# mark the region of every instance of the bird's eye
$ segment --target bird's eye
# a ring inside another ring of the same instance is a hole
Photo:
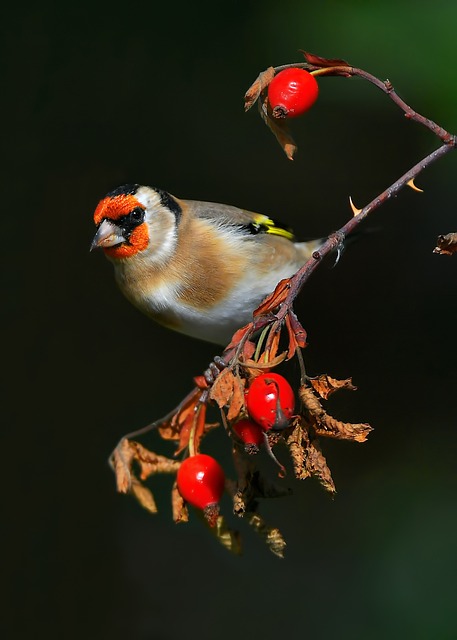
[[[138,207],[134,209],[133,209],[130,214],[130,219],[135,222],[142,222],[144,218],[144,211],[142,208]]]

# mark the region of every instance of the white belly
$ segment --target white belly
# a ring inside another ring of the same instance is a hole
[[[273,291],[276,285],[281,279],[291,276],[298,268],[294,265],[285,265],[282,269],[264,274],[261,279],[248,276],[231,292],[226,300],[211,307],[203,310],[184,304],[178,300],[177,291],[169,286],[156,288],[152,296],[144,296],[139,300],[127,295],[138,308],[158,322],[177,331],[193,337],[224,346],[230,342],[232,336],[237,330],[251,321],[253,312],[267,295]]]

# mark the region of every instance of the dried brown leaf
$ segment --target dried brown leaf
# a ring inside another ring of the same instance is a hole
[[[452,255],[457,252],[457,232],[453,233],[449,233],[445,235],[440,235],[437,240],[437,245],[433,252],[442,255]]]
[[[227,414],[227,418],[230,422],[236,419],[244,407],[245,403],[244,391],[245,381],[238,376],[234,377],[233,392],[232,396],[230,400],[230,404],[229,409]]]
[[[326,399],[333,393],[341,389],[346,389],[355,391],[358,388],[352,384],[352,377],[344,380],[337,380],[326,374],[315,377],[317,378],[310,379],[310,383],[315,391],[318,393],[321,398]]]
[[[255,352],[256,348],[256,345],[251,341],[247,340],[244,345],[243,350],[243,358],[246,360],[251,358]]]
[[[238,376],[235,376],[231,370],[227,368],[222,371],[217,377],[210,391],[210,398],[216,402],[220,408],[227,406],[229,407],[227,417],[230,422],[237,417],[244,406],[244,387],[245,381]]]
[[[190,397],[188,401],[175,415],[171,420],[172,426],[176,423],[179,436],[179,443],[175,456],[182,452],[189,444],[189,440],[193,429],[195,430],[199,409],[202,390],[197,389],[195,393]]]
[[[283,558],[286,545],[286,543],[279,529],[268,526],[260,515],[256,513],[250,513],[246,515],[246,517],[249,523],[264,541],[272,552],[279,557]]]
[[[250,373],[254,373],[255,374],[257,370],[260,370],[259,373],[263,373],[267,370],[270,370],[277,366],[281,363],[286,359],[288,354],[286,350],[284,352],[272,359],[267,361],[263,361],[263,353],[260,357],[259,361],[255,361],[251,359],[249,359],[241,363],[244,368]]]
[[[158,430],[162,438],[166,440],[180,440],[182,429],[189,415],[193,413],[202,393],[202,389],[198,388],[193,391],[175,414],[168,420],[158,427]]]
[[[132,474],[131,491],[134,496],[140,504],[142,506],[148,511],[153,514],[157,513],[157,508],[152,492],[134,476]]]
[[[188,510],[184,500],[178,490],[176,482],[175,482],[172,489],[171,495],[172,507],[172,511],[173,519],[175,523],[182,523],[187,522],[189,518],[188,514]]]
[[[310,420],[317,435],[360,442],[366,441],[368,434],[372,431],[372,427],[366,423],[345,423],[336,419],[327,413],[323,408],[314,393],[312,388],[304,385],[299,389],[299,396],[303,404],[306,409]]]
[[[260,114],[265,123],[274,135],[289,160],[293,160],[295,154],[297,150],[297,146],[289,130],[287,121],[283,119],[276,119],[272,117],[270,107],[268,102],[268,98],[265,92],[259,101],[259,108]]]
[[[305,466],[309,473],[313,476],[317,478],[325,490],[332,494],[336,494],[336,489],[328,465],[317,440],[314,440],[306,444]]]
[[[252,328],[252,324],[248,322],[248,324],[241,328],[236,331],[232,337],[231,341],[227,346],[224,351],[224,356],[229,352],[234,350],[245,336]]]
[[[302,385],[299,390],[299,395],[300,399],[303,403],[309,414],[313,417],[317,418],[326,413],[312,389],[312,388],[306,385]]]
[[[303,348],[306,346],[306,338],[307,336],[305,331],[294,312],[290,310],[285,318],[285,322],[289,337],[289,344],[287,356],[287,359],[291,359],[294,355],[298,347]]]
[[[220,543],[228,550],[236,555],[241,555],[242,551],[241,540],[239,532],[232,530],[227,524],[223,516],[220,515],[217,519],[216,525],[211,529],[215,534]]]
[[[326,414],[319,419],[319,425],[315,425],[316,434],[322,436],[354,441],[361,443],[366,441],[369,434],[373,429],[368,423],[346,423],[338,420],[328,414]]]
[[[308,63],[314,66],[323,67],[346,66],[350,66],[349,63],[342,59],[334,58],[336,59],[329,59],[301,50],[299,51],[303,54]]]
[[[247,91],[244,97],[245,103],[245,111],[249,110],[257,100],[262,92],[268,85],[275,75],[275,71],[273,67],[269,67],[269,68],[259,74],[257,78]]]
[[[304,437],[305,433],[302,428],[300,419],[298,416],[294,421],[293,429],[286,439],[286,443],[289,449],[294,469],[294,474],[297,479],[305,479],[310,477],[311,473],[308,467],[305,465],[306,453],[304,446]]]
[[[269,313],[270,311],[274,311],[281,303],[285,301],[289,293],[290,287],[290,278],[287,278],[280,281],[273,292],[266,297],[252,315],[255,317]]]
[[[265,356],[267,361],[271,361],[275,359],[278,351],[281,335],[281,326],[277,323],[271,327],[265,347]]]
[[[165,440],[179,440],[180,434],[180,430],[179,425],[176,421],[173,425],[170,420],[163,425],[159,427],[158,430],[161,437]]]
[[[157,454],[147,449],[139,443],[131,440],[129,444],[133,454],[133,460],[137,462],[140,468],[140,476],[141,480],[145,480],[152,475],[160,473],[176,473],[180,466],[180,462]]]
[[[293,423],[293,429],[286,439],[286,443],[289,448],[294,467],[294,472],[297,479],[305,479],[312,476],[317,478],[321,484],[329,493],[334,494],[336,490],[330,471],[325,458],[322,453],[317,438],[311,439],[303,419],[298,416]]]
[[[112,454],[110,462],[116,477],[117,490],[121,493],[127,493],[130,491],[132,479],[131,472],[131,467],[134,454],[130,446],[130,442],[127,438],[123,438],[119,443]]]
[[[193,434],[193,450],[198,453],[200,446],[201,440],[205,432],[206,405],[200,404],[197,408],[195,416],[194,423],[191,435],[191,438]]]
[[[231,369],[227,368],[220,372],[213,384],[210,391],[209,397],[217,403],[220,409],[221,408],[228,405],[233,394],[235,382],[235,377]]]

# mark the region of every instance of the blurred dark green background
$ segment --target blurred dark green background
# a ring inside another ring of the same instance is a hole
[[[391,82],[414,108],[456,132],[457,86],[455,79],[457,8],[456,2],[264,2],[87,3],[15,3],[2,10],[3,161],[4,353],[5,390],[3,444],[3,498],[11,514],[4,517],[4,638],[129,638],[133,640],[175,640],[186,634],[203,639],[256,636],[268,640],[280,637],[363,639],[404,638],[450,640],[457,637],[456,584],[456,375],[457,259],[432,255],[437,234],[457,230],[455,188],[456,158],[451,153],[416,180],[425,193],[405,192],[374,214],[364,227],[373,231],[349,248],[337,268],[322,267],[301,297],[297,311],[310,336],[306,359],[309,371],[353,378],[360,390],[334,399],[329,408],[343,419],[369,422],[376,428],[366,445],[323,442],[339,493],[332,502],[314,481],[293,482],[294,497],[263,505],[263,515],[282,530],[289,544],[284,561],[272,556],[242,521],[237,522],[245,541],[245,556],[235,559],[214,541],[195,518],[187,527],[171,523],[167,478],[155,482],[160,513],[152,518],[130,499],[117,495],[106,459],[121,435],[167,413],[182,398],[216,349],[157,327],[129,305],[115,288],[111,267],[100,254],[89,254],[93,209],[105,192],[126,181],[153,184],[182,197],[227,202],[275,215],[309,237],[328,235],[349,217],[348,195],[361,207],[439,143],[429,132],[408,121],[375,87],[354,79],[322,79],[318,105],[293,126],[300,150],[295,163],[289,163],[255,112],[243,114],[242,95],[261,69],[300,59],[299,47],[327,57],[341,57]],[[205,445],[231,468],[225,435],[217,432]],[[149,444],[167,454],[171,450],[154,439]]]

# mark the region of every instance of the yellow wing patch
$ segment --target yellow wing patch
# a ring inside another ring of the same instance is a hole
[[[292,230],[278,221],[263,214],[254,214],[251,225],[255,233],[266,233],[283,237],[289,240],[294,240],[294,234]]]

